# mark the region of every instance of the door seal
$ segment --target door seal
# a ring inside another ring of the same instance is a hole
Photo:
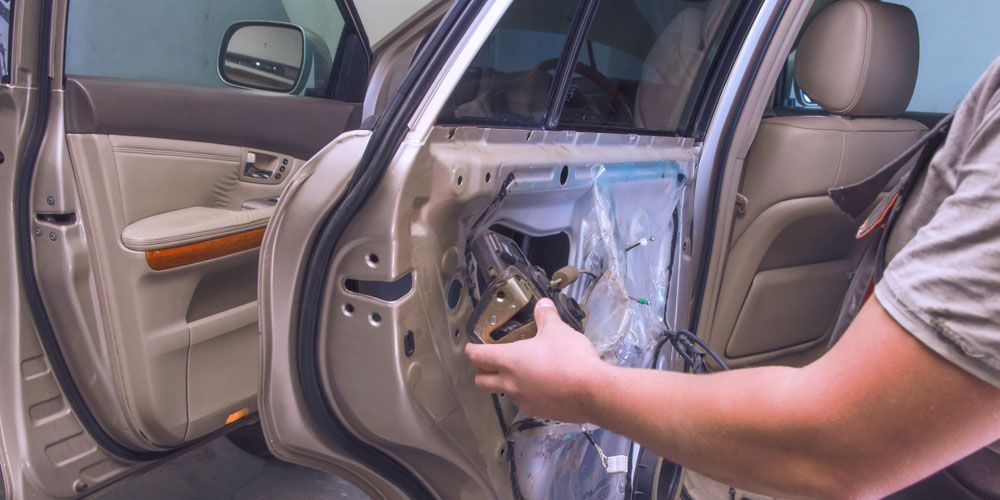
[[[296,320],[295,350],[299,383],[309,416],[321,432],[359,461],[390,481],[410,498],[435,498],[426,484],[396,459],[357,436],[340,418],[325,397],[322,388],[327,381],[323,377],[317,347],[324,295],[335,248],[347,226],[377,186],[408,130],[407,123],[417,109],[452,50],[461,41],[466,29],[478,15],[486,3],[470,0],[458,0],[449,10],[415,58],[399,89],[374,127],[369,143],[350,181],[344,198],[325,214],[316,237],[309,250],[307,263],[301,275],[303,281],[299,291],[300,305]]]

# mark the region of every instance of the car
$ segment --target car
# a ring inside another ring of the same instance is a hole
[[[665,461],[638,443],[605,430],[534,419],[505,395],[477,392],[463,346],[469,341],[503,342],[533,334],[529,307],[543,295],[553,295],[608,362],[676,371],[693,367],[661,340],[663,332],[692,331],[729,366],[808,363],[827,351],[845,290],[865,245],[853,237],[857,225],[826,197],[828,189],[861,179],[898,155],[953,109],[1000,49],[999,4],[974,0],[944,3],[921,0],[436,0],[412,2],[349,0],[137,2],[123,0],[2,0],[4,46],[0,93],[0,180],[3,198],[0,315],[8,326],[0,341],[0,443],[6,498],[66,498],[97,493],[209,440],[258,425],[275,457],[339,475],[376,498],[658,498],[748,495]],[[945,471],[943,495],[999,493],[975,469],[959,464]],[[996,451],[984,450],[970,458],[998,473]],[[262,453],[261,440],[243,445]]]

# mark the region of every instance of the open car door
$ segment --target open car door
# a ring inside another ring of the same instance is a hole
[[[729,73],[734,64],[746,64],[764,44],[743,43],[751,29],[762,30],[782,11],[756,2],[658,2],[671,7],[652,13],[638,3],[565,0],[480,2],[457,0],[424,43],[401,86],[374,128],[342,135],[307,163],[290,181],[275,209],[262,246],[259,290],[262,345],[261,422],[271,450],[277,457],[347,477],[373,495],[394,498],[575,498],[592,497],[671,498],[681,470],[625,438],[606,431],[539,420],[524,414],[503,394],[481,394],[473,384],[474,371],[462,352],[479,318],[493,325],[498,319],[481,313],[492,303],[511,299],[516,313],[499,322],[520,327],[533,302],[498,293],[479,243],[484,236],[497,243],[499,262],[517,262],[546,279],[568,265],[581,275],[558,295],[579,304],[587,323],[582,329],[609,363],[680,369],[674,357],[658,353],[659,334],[689,322],[691,267],[695,250],[690,241],[692,185],[711,118],[717,117],[714,151],[719,151],[719,128],[739,113],[720,103],[720,95],[749,85]],[[497,342],[518,329],[497,329],[488,334]]]
[[[259,354],[257,299],[258,249],[277,198],[303,163],[341,133],[359,128],[372,54],[351,3],[322,0],[254,2],[205,0],[185,3],[75,0],[3,1],[0,12],[14,30],[5,33],[0,101],[4,135],[2,169],[4,212],[3,280],[6,285],[0,313],[12,331],[2,339],[2,471],[11,498],[72,497],[90,493],[256,418]]]

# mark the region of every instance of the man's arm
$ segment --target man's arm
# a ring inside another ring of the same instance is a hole
[[[664,457],[723,482],[761,493],[800,496],[876,496],[894,491],[932,473],[1000,438],[1000,390],[966,373],[915,340],[874,299],[869,301],[838,344],[819,360],[803,368],[761,367],[707,375],[696,375],[614,367],[600,361],[588,340],[561,322],[552,304],[543,300],[535,310],[540,333],[533,339],[500,346],[468,345],[467,354],[480,371],[475,381],[483,390],[509,393],[528,413],[559,420],[592,423],[637,440]]]

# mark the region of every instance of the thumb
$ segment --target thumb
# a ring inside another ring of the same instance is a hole
[[[545,297],[537,302],[534,309],[534,318],[538,331],[540,332],[555,325],[557,323],[561,321],[557,310],[553,301]]]

